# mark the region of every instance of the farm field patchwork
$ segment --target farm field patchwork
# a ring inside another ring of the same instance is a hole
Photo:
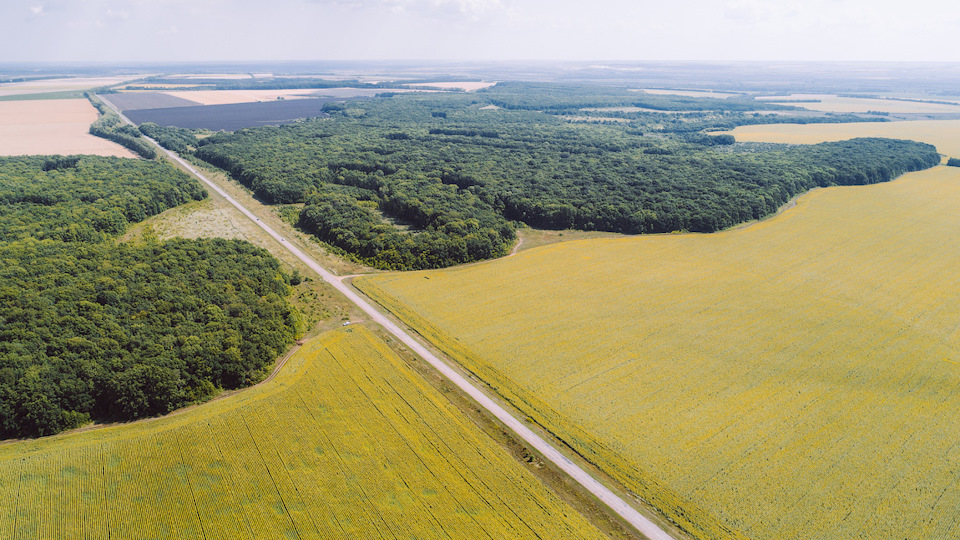
[[[89,127],[99,117],[96,109],[85,99],[0,101],[0,156],[50,154],[86,154],[135,158],[133,153],[118,144],[90,134]]]
[[[960,425],[955,421],[960,402],[960,251],[960,168],[938,167],[883,184],[820,189],[800,197],[795,208],[748,227],[714,234],[667,235],[568,242],[529,250],[509,258],[452,269],[356,278],[358,287],[404,320],[529,416],[700,538],[944,538],[960,536]]]
[[[185,537],[193,538],[602,538],[601,534],[519,465],[408,367],[382,341],[360,325],[322,335],[293,356],[274,380],[245,392],[155,420],[0,446],[0,535],[4,538],[59,538],[79,536],[129,538]]]
[[[877,122],[830,124],[777,124],[742,126],[726,133],[734,135],[737,141],[750,142],[764,142],[802,144],[813,144],[822,142],[846,140],[859,137],[880,137],[912,140],[934,144],[940,153],[955,157],[960,157],[960,120],[925,120],[921,121]]]

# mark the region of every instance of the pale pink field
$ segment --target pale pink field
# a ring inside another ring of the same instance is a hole
[[[278,90],[209,90],[187,91],[177,91],[165,92],[169,95],[193,101],[206,105],[216,105],[266,101],[274,101],[279,98],[288,99],[298,99],[310,97],[314,89],[280,89]]]
[[[9,156],[13,155],[88,154],[135,158],[134,154],[118,144],[89,134],[89,126],[99,117],[95,108],[85,99],[62,100],[12,101],[0,102],[0,155]]]

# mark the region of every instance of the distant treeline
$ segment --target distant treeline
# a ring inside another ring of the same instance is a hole
[[[206,196],[197,183],[168,165],[154,162],[92,156],[0,158],[0,318],[0,438],[48,435],[92,420],[128,420],[158,414],[210,397],[220,388],[237,388],[259,380],[297,332],[298,315],[286,301],[288,278],[268,252],[241,241],[179,239],[166,242],[119,243],[114,239],[132,223],[178,204]]]
[[[369,265],[393,269],[432,268],[504,255],[513,242],[516,222],[544,228],[572,228],[633,233],[687,231],[710,232],[771,214],[793,196],[812,187],[880,182],[940,162],[933,146],[905,141],[866,139],[810,146],[734,145],[731,136],[713,136],[701,130],[771,120],[741,112],[757,106],[734,100],[642,96],[663,110],[696,110],[695,116],[640,113],[623,125],[576,124],[563,120],[568,111],[638,102],[636,92],[569,85],[538,85],[514,83],[466,94],[398,95],[388,99],[371,100],[350,108],[333,104],[324,109],[333,116],[275,128],[258,128],[218,134],[197,142],[197,157],[226,170],[269,203],[305,203],[298,225]]]

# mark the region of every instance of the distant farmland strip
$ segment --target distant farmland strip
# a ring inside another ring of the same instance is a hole
[[[128,110],[123,113],[136,124],[152,122],[162,126],[172,126],[190,129],[201,129],[234,131],[242,128],[293,123],[296,119],[326,116],[322,109],[325,104],[343,99],[325,98],[313,98],[309,99],[282,100],[267,102],[216,105]]]
[[[385,343],[360,325],[322,335],[293,356],[275,380],[244,393],[153,421],[0,446],[0,538],[168,538],[495,538],[601,539],[601,534],[516,462],[405,364]]]
[[[176,108],[181,107],[202,106],[198,102],[180,97],[176,97],[164,92],[129,92],[100,95],[101,99],[107,99],[122,111],[146,109]]]
[[[50,92],[4,95],[0,95],[0,101],[24,101],[47,100],[74,99],[84,99],[84,92],[81,90],[71,90],[69,91]]]

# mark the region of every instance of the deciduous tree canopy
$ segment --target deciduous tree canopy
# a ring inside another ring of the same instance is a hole
[[[711,232],[772,213],[793,196],[812,187],[880,182],[940,162],[933,146],[907,141],[864,139],[810,146],[734,145],[730,136],[713,136],[702,129],[764,120],[742,112],[758,104],[733,100],[676,98],[577,86],[509,84],[471,94],[407,95],[325,107],[332,116],[286,126],[222,133],[198,142],[197,156],[228,171],[268,203],[308,203],[300,215],[300,226],[372,266],[395,269],[432,268],[504,255],[513,241],[516,221],[540,228],[571,228],[632,233],[687,231]],[[645,111],[613,112],[631,115],[624,124],[570,123],[566,116],[585,108],[640,104],[644,107],[698,112],[689,118]]]
[[[0,158],[0,314],[0,437],[47,435],[96,419],[132,419],[163,413],[209,396],[219,388],[236,388],[256,381],[294,336],[298,316],[285,299],[289,280],[271,255],[245,242],[221,240],[176,240],[135,244],[116,243],[113,237],[147,216],[206,195],[196,182],[162,163],[87,156],[64,158]]]

